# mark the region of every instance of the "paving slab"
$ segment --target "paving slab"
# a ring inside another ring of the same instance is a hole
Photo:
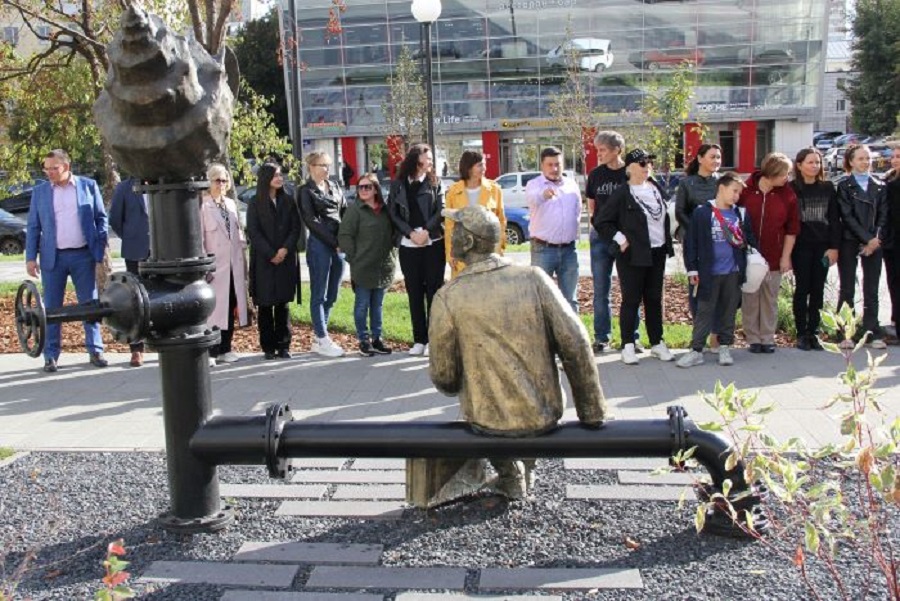
[[[309,588],[378,589],[464,589],[467,570],[463,568],[417,568],[395,567],[339,567],[315,566],[305,586]]]
[[[341,469],[348,460],[343,458],[296,458],[292,460],[292,464],[295,469],[321,469],[325,468],[332,469]]]
[[[388,484],[405,483],[406,479],[405,472],[390,470],[344,470],[340,471],[320,470],[298,470],[290,481],[294,483],[327,483]]]
[[[264,484],[230,484],[222,483],[220,487],[220,496],[225,497],[254,498],[322,498],[327,491],[327,485],[286,485]]]
[[[566,498],[582,500],[626,500],[649,501],[679,501],[684,494],[687,499],[695,498],[693,489],[679,486],[611,485],[566,485]]]
[[[562,601],[562,597],[555,595],[501,595],[498,597],[491,595],[468,595],[449,593],[401,593],[396,597],[396,601],[467,601],[471,600],[484,601]]]
[[[565,469],[576,470],[652,470],[668,466],[668,458],[639,458],[570,458],[564,459],[564,465]]]
[[[682,472],[662,473],[656,474],[646,471],[636,471],[622,470],[617,473],[619,483],[627,485],[635,484],[644,485],[690,485],[698,480],[709,481],[709,476],[705,473],[688,473]]]
[[[406,464],[406,459],[388,458],[360,458],[353,461],[350,469],[361,470],[405,470]]]
[[[639,589],[644,587],[639,571],[635,569],[564,568],[554,569],[530,568],[483,568],[480,573],[479,590],[493,590],[500,589],[513,590],[536,589],[564,590],[597,589]]]
[[[307,563],[325,565],[367,565],[378,564],[383,550],[383,545],[327,543],[279,542],[265,541],[250,541],[243,543],[232,559],[236,561],[249,561],[287,563]]]
[[[406,486],[402,484],[388,484],[384,485],[339,485],[331,497],[334,500],[364,499],[395,500],[405,500],[406,496]]]
[[[285,501],[276,511],[275,515],[282,516],[324,517],[345,518],[387,519],[399,519],[407,507],[406,503],[389,501]]]
[[[221,562],[157,561],[152,563],[139,579],[147,582],[188,583],[252,587],[287,588],[291,586],[300,566],[285,566],[265,564],[238,564]]]
[[[296,592],[274,591],[253,591],[234,590],[225,592],[219,601],[383,601],[384,595],[379,594],[353,593]],[[542,600],[549,597],[541,597]]]

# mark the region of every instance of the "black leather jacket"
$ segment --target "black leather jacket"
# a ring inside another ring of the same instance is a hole
[[[443,193],[439,179],[433,186],[427,178],[420,186],[415,200],[425,220],[425,227],[432,239],[438,239],[443,237],[443,217],[441,213],[443,206]],[[409,224],[409,200],[407,196],[406,187],[403,181],[395,180],[391,185],[387,204],[390,217],[396,231],[395,243],[399,244],[401,238],[409,236],[413,229]]]
[[[337,236],[342,216],[346,209],[346,201],[342,189],[332,181],[329,182],[330,187],[327,193],[320,190],[313,180],[309,179],[299,190],[299,206],[302,219],[311,234],[332,248],[338,248],[338,240]]]
[[[889,215],[886,193],[886,185],[879,179],[869,176],[867,193],[860,187],[852,175],[848,175],[837,184],[837,194],[843,228],[843,240],[866,244],[876,236],[884,243],[889,237],[888,225]]]

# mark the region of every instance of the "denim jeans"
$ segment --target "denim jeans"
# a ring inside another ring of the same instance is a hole
[[[578,275],[578,262],[575,243],[574,242],[564,247],[551,247],[531,240],[531,265],[542,268],[549,276],[556,276],[560,290],[575,312],[578,313],[577,293]]]
[[[601,239],[592,227],[590,234],[590,247],[591,267],[593,287],[594,341],[609,344],[612,324],[610,298],[612,273],[615,262],[615,257],[610,251],[610,245]],[[635,339],[639,338],[638,328],[640,324],[640,310],[636,320]]]
[[[333,249],[312,235],[308,238],[306,257],[309,272],[311,293],[310,304],[311,317],[315,334],[319,338],[327,337],[327,327],[330,311],[336,301],[339,289],[344,266],[343,253],[339,254]]]
[[[380,339],[382,334],[383,303],[385,294],[385,288],[364,288],[357,285],[355,289],[354,318],[358,339],[360,343],[367,341]]]
[[[71,276],[79,303],[85,303],[97,298],[95,271],[96,264],[89,250],[85,248],[74,250],[57,250],[55,265],[52,270],[42,269],[41,276],[44,293],[44,305],[47,310],[59,309],[63,304],[64,296],[67,280]],[[43,353],[45,359],[58,359],[61,348],[61,323],[48,323],[46,327],[46,342]],[[85,335],[85,345],[88,353],[102,352],[104,349],[99,322],[85,322],[83,324]]]

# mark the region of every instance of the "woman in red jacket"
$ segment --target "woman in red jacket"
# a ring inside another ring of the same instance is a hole
[[[799,211],[796,196],[792,188],[787,185],[792,162],[785,154],[775,152],[765,156],[758,171],[751,175],[739,201],[739,205],[747,208],[760,252],[769,264],[769,272],[758,291],[752,294],[744,293],[742,297],[742,320],[744,332],[751,353],[774,353],[777,321],[777,303],[782,275],[792,270],[791,255],[800,227]]]

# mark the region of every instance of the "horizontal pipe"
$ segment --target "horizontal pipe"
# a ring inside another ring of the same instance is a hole
[[[536,437],[512,438],[476,434],[463,422],[442,423],[422,422],[342,422],[320,423],[298,421],[284,423],[277,444],[277,457],[283,457],[458,458],[503,457],[670,457],[674,454],[676,436],[670,419],[650,420],[619,420],[607,422],[599,429],[590,429],[577,422],[564,423],[551,432]],[[220,416],[211,419],[196,432],[191,441],[191,450],[199,459],[214,464],[265,464],[267,457],[267,431],[269,422],[265,416]],[[724,464],[731,446],[716,434],[701,431],[689,420],[684,420],[684,447],[698,446],[695,457],[709,472],[714,486],[720,488],[724,478],[731,478],[735,491],[746,490],[741,463],[732,470],[726,470]]]

